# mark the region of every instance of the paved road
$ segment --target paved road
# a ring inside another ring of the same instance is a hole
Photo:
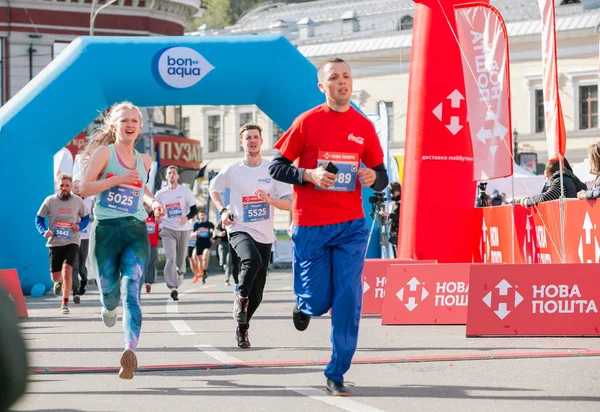
[[[120,326],[108,330],[99,319],[98,291],[92,288],[83,298],[81,306],[72,305],[69,317],[60,314],[58,297],[27,298],[29,316],[22,325],[28,344],[33,371],[27,394],[13,409],[27,411],[161,411],[184,410],[223,411],[401,411],[600,411],[600,357],[580,355],[587,350],[600,351],[600,340],[592,338],[540,338],[466,339],[464,326],[381,326],[378,316],[363,317],[356,361],[345,379],[355,383],[352,398],[329,398],[324,391],[323,366],[330,355],[329,317],[314,319],[306,332],[296,332],[291,321],[292,279],[290,272],[273,272],[269,277],[264,301],[252,323],[250,331],[251,350],[237,349],[231,312],[233,293],[223,283],[223,275],[210,276],[207,285],[184,283],[179,303],[170,301],[165,285],[156,285],[151,294],[142,293],[144,321],[138,354],[140,370],[132,381],[119,380],[117,375],[122,339]]]

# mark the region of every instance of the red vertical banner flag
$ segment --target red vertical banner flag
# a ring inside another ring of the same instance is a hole
[[[545,122],[545,130],[547,142],[549,159],[554,160],[564,157],[566,146],[566,134],[563,115],[558,90],[558,75],[556,45],[555,12],[555,4],[554,0],[538,0],[542,21],[542,47],[543,69],[543,87]]]
[[[493,6],[483,3],[467,3],[455,7],[458,42],[461,49],[463,74],[465,82],[467,113],[473,150],[473,179],[479,181],[505,177],[513,174],[511,121],[508,39],[504,22],[499,12]]]

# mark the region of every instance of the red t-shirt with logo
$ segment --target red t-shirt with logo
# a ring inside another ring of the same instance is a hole
[[[148,234],[150,245],[152,247],[157,247],[159,243],[159,226],[155,219],[154,215],[150,215],[145,221],[146,226]]]
[[[298,226],[314,226],[334,224],[364,217],[361,195],[361,184],[356,174],[361,161],[369,169],[383,164],[383,152],[373,123],[352,107],[343,114],[332,110],[324,103],[298,116],[290,128],[275,145],[282,155],[290,161],[296,161],[296,166],[300,168],[312,169],[331,160],[339,169],[336,191],[318,189],[311,183],[293,186],[293,221]]]

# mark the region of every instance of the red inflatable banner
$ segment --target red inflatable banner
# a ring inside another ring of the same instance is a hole
[[[423,264],[406,266],[400,265],[391,265],[388,269],[388,277],[385,288],[385,295],[383,300],[382,325],[403,324],[466,324],[469,283],[469,276],[471,264]]]
[[[542,21],[542,58],[543,60],[542,69],[545,122],[545,131],[548,149],[548,154],[550,160],[564,157],[566,146],[566,134],[559,92],[559,83],[557,62],[556,41],[555,3],[554,0],[538,0]]]
[[[600,301],[600,290],[597,277],[590,273],[589,266],[581,264],[555,265],[529,265],[472,265],[469,286],[469,300],[466,331],[467,336],[490,336],[513,335],[548,336],[600,336],[600,317],[598,313],[598,305]]]
[[[460,50],[456,37],[454,6],[464,0],[417,0],[415,4],[410,65],[405,152],[400,225],[399,259],[436,260],[440,262],[470,262],[472,258],[471,247],[472,241],[470,228],[474,210],[473,206],[475,187],[473,180],[473,156],[471,138],[467,116],[467,108]],[[444,180],[444,191],[452,194],[452,201],[443,203],[444,213],[433,212],[440,203],[439,192],[432,185],[440,180],[440,175],[452,177]]]
[[[466,92],[466,100],[474,160],[474,180],[480,181],[509,176],[513,173],[511,120],[508,39],[504,22],[500,14],[493,6],[482,3],[467,3],[456,7],[457,34],[462,53],[462,66]]]

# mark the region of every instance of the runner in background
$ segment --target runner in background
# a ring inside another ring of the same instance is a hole
[[[148,218],[145,220],[150,246],[150,255],[147,267],[144,276],[146,294],[151,292],[151,285],[155,283],[156,277],[156,263],[158,254],[159,236],[159,224],[156,219],[152,210],[148,205],[144,205],[145,209],[148,214]]]
[[[167,186],[157,192],[155,196],[166,207],[166,215],[161,221],[160,235],[166,256],[166,262],[164,270],[165,283],[171,291],[170,297],[175,301],[179,300],[177,290],[182,283],[186,269],[186,254],[192,229],[192,224],[191,220],[197,213],[196,199],[190,189],[178,183],[179,179],[178,168],[174,166],[168,166],[166,173]]]
[[[93,214],[93,210],[95,199],[93,195],[84,199],[83,200],[86,212],[90,217],[90,223],[84,228],[80,230],[80,244],[73,268],[73,283],[72,287],[73,293],[73,303],[80,304],[80,296],[85,294],[88,281],[88,271],[86,265],[89,248],[89,230],[94,219]],[[79,180],[73,180],[73,193],[79,196],[80,194]]]
[[[196,239],[195,252],[192,258],[195,270],[192,283],[196,283],[201,276],[202,278],[202,284],[206,283],[208,276],[209,259],[213,241],[213,237],[215,226],[207,220],[207,215],[206,211],[202,210],[198,214],[198,221],[193,224],[193,230],[191,237]]]
[[[72,269],[77,256],[80,240],[80,230],[86,228],[90,219],[89,215],[86,211],[83,200],[78,196],[71,193],[72,185],[72,177],[64,172],[57,177],[58,193],[47,197],[42,204],[37,213],[36,222],[36,227],[39,233],[48,239],[46,245],[49,249],[50,268],[51,276],[54,285],[53,290],[56,295],[62,295],[61,312],[64,316],[69,314],[68,302],[72,287]],[[48,217],[48,226],[46,226],[46,217]]]

